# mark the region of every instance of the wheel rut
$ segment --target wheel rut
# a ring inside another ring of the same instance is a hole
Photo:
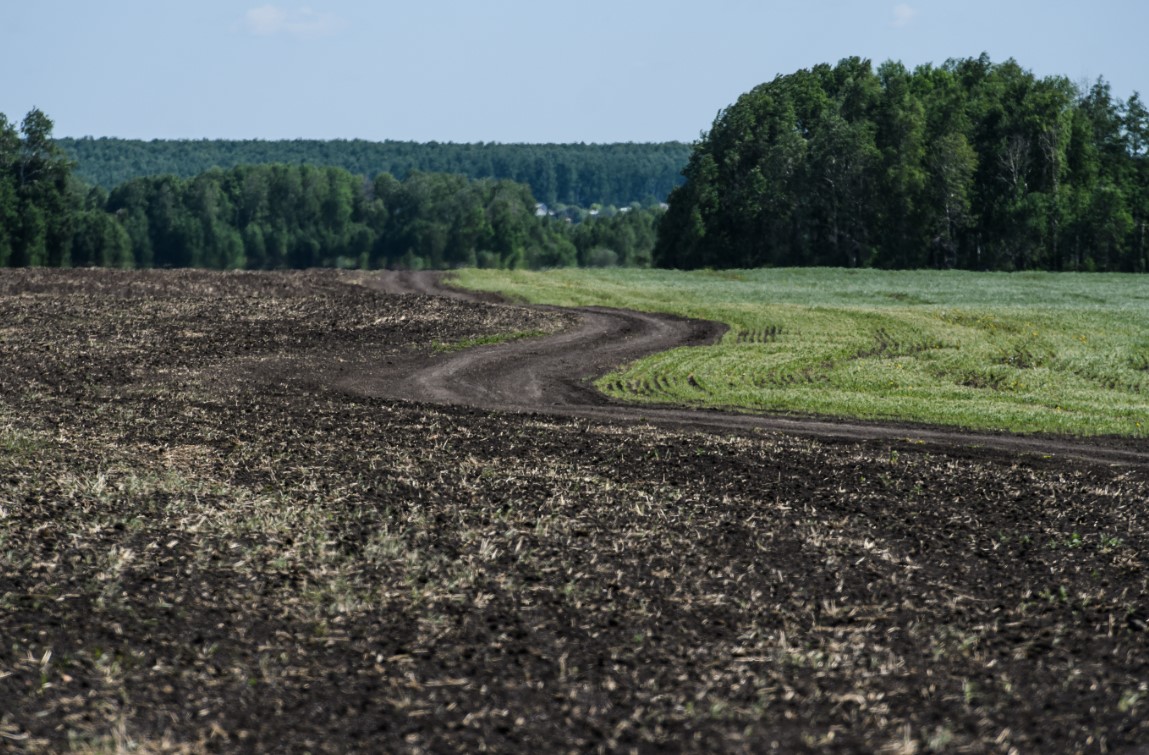
[[[465,406],[498,412],[540,413],[599,421],[651,424],[664,427],[724,433],[772,432],[835,441],[875,441],[952,453],[983,454],[988,451],[1050,459],[1064,458],[1093,463],[1149,467],[1149,448],[1133,439],[1079,439],[970,432],[931,426],[772,415],[622,402],[606,397],[594,388],[591,381],[629,362],[672,348],[710,345],[718,341],[728,329],[724,324],[663,314],[599,307],[561,308],[577,317],[577,326],[549,336],[438,354],[381,370],[383,375],[361,375],[341,381],[340,387],[360,393],[419,402]],[[467,292],[445,285],[442,273],[400,271],[380,273],[364,282],[369,287],[391,295],[416,294],[507,305],[498,295]]]

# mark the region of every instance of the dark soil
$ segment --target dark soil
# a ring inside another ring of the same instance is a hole
[[[520,410],[424,403],[410,398],[471,402],[471,396],[406,393],[424,375],[466,354],[447,346],[509,331],[577,333],[590,316],[373,290],[351,273],[0,271],[0,751],[333,752],[531,750],[1129,752],[1149,742],[1148,472],[1136,444],[972,443],[969,436],[817,433],[808,422],[794,432],[714,413],[665,416],[617,408],[588,391],[571,365],[572,396],[547,411],[547,393],[523,389]],[[484,349],[516,367],[547,346],[526,340]]]

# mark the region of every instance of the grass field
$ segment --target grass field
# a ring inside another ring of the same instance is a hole
[[[525,301],[568,306],[596,305],[666,312],[726,322],[731,329],[719,345],[661,353],[601,379],[597,385],[609,395],[642,401],[938,424],[985,430],[1055,434],[1144,436],[1149,428],[1149,278],[1136,275],[796,269],[689,272],[621,269],[528,271],[462,270],[454,282],[467,288],[500,292]]]

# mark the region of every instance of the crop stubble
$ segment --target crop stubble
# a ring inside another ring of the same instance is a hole
[[[553,331],[571,322],[561,313],[376,293],[348,274],[67,271],[2,271],[0,286],[0,749],[75,749],[355,751],[516,749],[875,750],[1121,751],[1149,739],[1145,469],[964,447],[944,449],[888,440],[834,441],[749,430],[719,434],[545,415],[519,415],[359,396],[334,387],[365,371],[397,375],[437,357],[431,346],[514,330]]]

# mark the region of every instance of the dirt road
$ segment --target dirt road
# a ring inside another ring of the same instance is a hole
[[[727,329],[724,324],[686,319],[669,315],[597,307],[569,310],[576,318],[574,326],[555,335],[445,353],[430,361],[403,365],[374,375],[357,375],[344,381],[343,386],[368,395],[513,412],[542,412],[563,416],[605,420],[645,422],[656,426],[717,431],[767,431],[824,439],[890,441],[943,448],[950,452],[964,447],[977,454],[986,449],[1043,456],[1071,458],[1091,462],[1149,467],[1149,449],[1134,441],[1118,439],[1067,440],[1058,438],[981,433],[898,423],[878,423],[629,404],[609,399],[594,388],[591,381],[618,366],[670,348],[708,345],[719,340]],[[498,296],[466,292],[444,285],[441,272],[384,272],[369,280],[368,286],[389,294],[438,296],[469,301],[498,302]]]

